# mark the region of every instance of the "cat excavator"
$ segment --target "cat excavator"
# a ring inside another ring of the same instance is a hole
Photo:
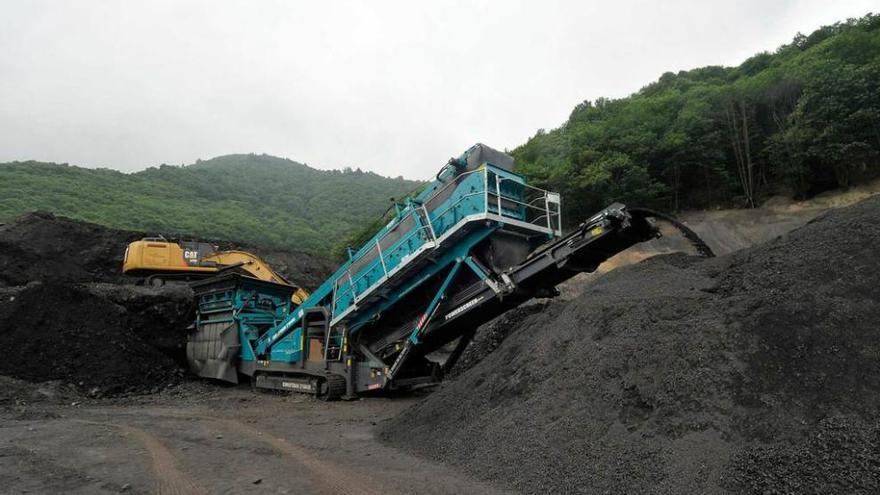
[[[308,297],[308,293],[275,271],[264,261],[253,253],[237,250],[219,251],[216,246],[205,242],[186,241],[172,242],[159,235],[158,237],[147,237],[129,244],[125,252],[123,264],[123,273],[132,276],[143,277],[143,283],[157,288],[168,282],[177,281],[188,282],[203,279],[230,272],[240,273],[261,280],[293,287],[291,302],[298,305]]]

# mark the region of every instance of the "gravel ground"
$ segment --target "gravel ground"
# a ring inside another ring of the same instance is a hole
[[[75,494],[233,494],[244,493],[341,495],[465,494],[500,495],[504,492],[457,470],[407,454],[379,443],[372,434],[373,424],[400,411],[416,399],[410,397],[366,399],[354,402],[322,402],[301,394],[254,393],[248,386],[228,387],[190,379],[157,394],[96,399],[77,397],[73,391],[56,383],[33,384],[0,377],[0,493]]]
[[[768,243],[708,261],[680,255],[662,256],[614,271],[596,280],[580,297],[524,319],[494,351],[436,393],[380,426],[381,438],[397,447],[460,467],[477,476],[524,493],[713,493],[736,492],[781,493],[876,493],[880,487],[880,457],[877,419],[880,408],[880,340],[876,322],[880,320],[880,198],[876,197],[823,215],[801,228]]]

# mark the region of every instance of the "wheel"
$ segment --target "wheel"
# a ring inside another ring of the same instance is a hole
[[[155,288],[159,288],[163,286],[165,284],[165,280],[160,277],[150,277],[149,281],[149,285]]]
[[[329,375],[319,384],[320,391],[317,395],[318,398],[325,401],[331,401],[338,400],[346,391],[346,379],[337,375]]]

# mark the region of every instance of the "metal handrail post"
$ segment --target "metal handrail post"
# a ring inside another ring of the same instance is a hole
[[[387,277],[388,274],[386,265],[384,260],[383,255],[380,244],[379,243],[379,239],[376,239],[376,242],[375,242],[379,257],[383,270],[384,275]]]
[[[333,294],[332,296],[330,320],[334,318],[336,313],[337,299],[337,294],[339,282],[338,278],[334,283]]]
[[[488,207],[489,203],[488,194],[489,193],[488,188],[488,169],[484,167],[483,169],[484,179],[484,188],[485,202],[485,206],[484,213],[487,214],[489,213]]]
[[[421,207],[423,211],[426,222],[428,227],[432,242],[436,241],[436,234],[434,230],[433,225],[428,212],[424,204]]]
[[[545,208],[547,219],[547,228],[552,232],[553,230],[551,222],[549,205],[548,196],[548,195],[545,191],[544,196],[544,200]]]
[[[558,232],[559,230],[561,236],[562,230],[562,210],[561,205],[562,199],[560,195],[559,201],[555,204],[557,204],[557,214],[558,222],[557,220],[558,228]]]
[[[501,193],[500,189],[501,177],[496,173],[496,187],[497,209],[497,213],[499,217],[503,217],[501,206]]]

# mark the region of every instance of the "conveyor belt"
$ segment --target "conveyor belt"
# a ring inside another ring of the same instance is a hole
[[[478,281],[449,295],[423,334],[422,354],[428,353],[461,336],[469,334],[478,326],[535,297],[550,297],[556,294],[556,285],[579,273],[595,271],[606,260],[636,244],[659,237],[659,231],[650,217],[662,219],[675,225],[703,256],[713,256],[711,249],[694,233],[673,218],[654,211],[640,208],[627,209],[624,205],[614,204],[580,225],[575,231],[534,251],[525,261],[501,274],[498,281],[504,290],[497,291],[484,281]]]
[[[643,215],[631,215],[623,204],[614,204],[584,222],[573,232],[532,252],[523,262],[498,274],[494,274],[490,280],[481,280],[450,290],[419,335],[418,354],[427,354],[453,340],[472,331],[480,325],[532,298],[558,295],[555,286],[579,273],[594,271],[602,262],[637,243],[652,239],[659,235],[657,228]],[[376,353],[393,352],[401,339],[412,329],[412,322],[407,322],[394,331],[385,333],[383,337],[371,342],[362,342]],[[402,354],[405,361],[414,349],[408,343]]]

